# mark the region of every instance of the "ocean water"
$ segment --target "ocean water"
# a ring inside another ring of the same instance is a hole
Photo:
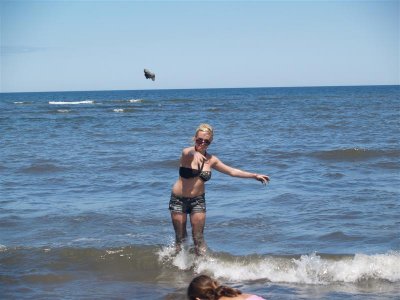
[[[396,299],[400,293],[400,86],[364,86],[357,87],[269,88],[22,93],[0,94],[0,294],[2,299],[185,299],[186,286],[195,275],[205,273],[246,292],[260,295],[268,299]],[[173,249],[174,234],[168,209],[170,190],[178,175],[178,161],[182,148],[190,145],[196,127],[205,121],[215,127],[215,138],[208,150],[230,166],[269,175],[272,181],[266,187],[254,180],[233,178],[214,171],[211,180],[206,183],[207,215],[205,235],[210,251],[208,256],[199,258],[194,256],[189,247],[175,256]]]

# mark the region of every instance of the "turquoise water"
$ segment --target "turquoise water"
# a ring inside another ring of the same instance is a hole
[[[400,172],[400,86],[366,86],[361,87],[276,88],[28,93],[0,94],[0,126],[2,135],[0,161],[1,188],[0,193],[0,287],[6,298],[183,299],[187,283],[197,273],[207,273],[224,282],[268,298],[291,299],[395,298],[399,294],[400,268]],[[205,121],[215,127],[215,137],[209,151],[231,166],[269,175],[272,181],[266,188],[256,181],[229,177],[215,171],[207,186],[207,205],[206,240],[211,250],[210,256],[199,259],[187,250],[174,257],[172,253],[173,232],[168,209],[170,190],[178,175],[178,158],[183,147],[189,146],[196,127]]]

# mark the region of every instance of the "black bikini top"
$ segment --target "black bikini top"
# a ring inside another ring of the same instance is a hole
[[[184,167],[180,167],[179,170],[179,175],[184,178],[187,179],[198,177],[204,181],[204,182],[210,180],[211,176],[211,171],[203,171],[204,161],[203,162],[200,167],[200,165],[199,164],[199,169],[195,169]]]

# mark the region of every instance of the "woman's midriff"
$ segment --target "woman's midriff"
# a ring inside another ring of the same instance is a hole
[[[172,188],[172,193],[178,196],[185,197],[195,197],[204,194],[205,191],[204,186],[204,182],[200,179],[197,176],[196,178],[186,179],[179,178]]]

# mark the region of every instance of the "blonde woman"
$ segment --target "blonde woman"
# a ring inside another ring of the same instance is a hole
[[[255,295],[249,294],[243,294],[240,290],[232,288],[228,286],[221,285],[215,280],[206,275],[200,275],[195,278],[190,283],[187,291],[187,295],[189,300],[266,300],[263,298]]]
[[[256,179],[264,184],[268,183],[270,179],[267,175],[253,173],[234,168],[225,164],[214,155],[210,154],[207,150],[213,140],[213,128],[207,124],[202,124],[197,128],[193,138],[194,142],[194,146],[188,147],[183,149],[180,159],[179,177],[173,186],[169,206],[176,239],[175,243],[177,251],[181,250],[181,246],[187,237],[186,225],[187,221],[187,215],[190,215],[190,221],[192,229],[192,235],[196,254],[200,255],[205,253],[206,247],[203,234],[206,216],[205,187],[205,182],[211,179],[211,170],[214,169],[225,174],[235,177]]]

